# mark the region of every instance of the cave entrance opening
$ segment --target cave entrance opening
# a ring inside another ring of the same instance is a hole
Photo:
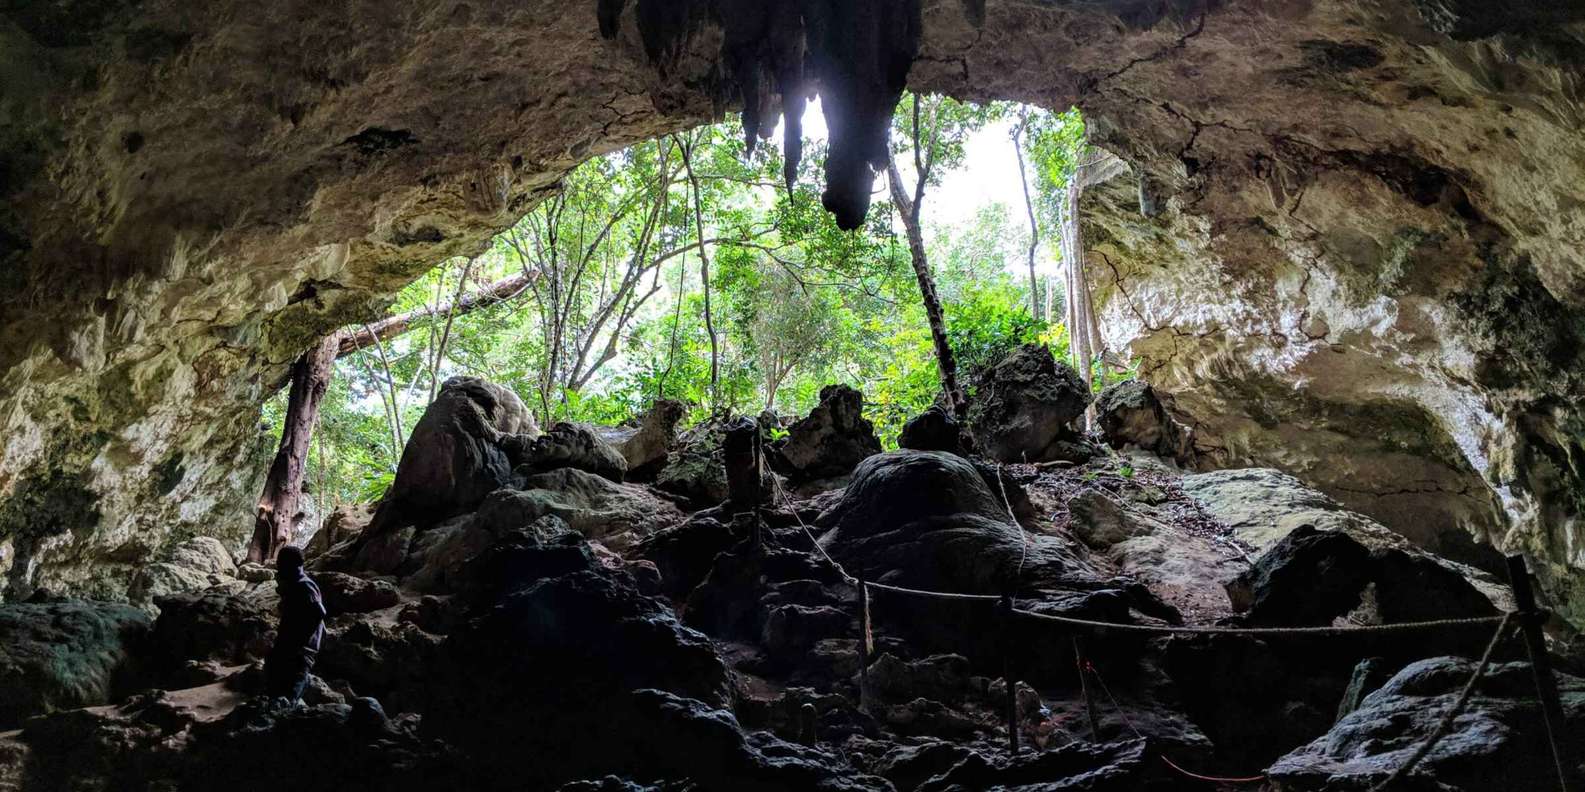
[[[566,175],[559,189],[471,256],[444,260],[400,291],[384,317],[339,329],[297,360],[288,386],[265,406],[266,420],[282,437],[257,508],[249,558],[267,559],[280,544],[305,540],[336,508],[378,500],[390,484],[412,429],[449,376],[477,376],[515,391],[542,425],[567,420],[613,425],[628,422],[660,398],[687,403],[691,422],[722,412],[807,411],[825,384],[842,381],[867,393],[866,411],[890,444],[904,421],[955,387],[945,373],[947,359],[972,372],[1025,341],[1047,344],[1097,384],[1127,367],[1108,367],[1082,267],[1066,266],[1079,258],[1077,195],[1098,163],[1115,161],[1088,145],[1082,115],[1008,103],[975,105],[940,96],[904,97],[891,131],[893,159],[867,225],[844,232],[822,205],[817,172],[825,167],[829,135],[818,99],[805,112],[800,171],[785,183],[779,129],[749,148],[740,122],[729,121],[657,138],[585,162]]]

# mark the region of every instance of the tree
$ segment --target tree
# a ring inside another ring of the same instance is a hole
[[[331,336],[321,340],[293,364],[288,407],[284,418],[282,438],[267,474],[263,492],[256,506],[254,532],[247,551],[247,560],[260,563],[272,561],[280,547],[290,542],[295,529],[309,444],[318,415],[318,410],[331,378],[337,345],[337,337]]]
[[[964,141],[968,134],[988,121],[996,111],[990,107],[975,107],[937,96],[923,103],[918,94],[913,94],[911,120],[903,130],[893,129],[893,156],[888,161],[889,190],[905,230],[912,265],[930,328],[943,391],[953,411],[961,417],[967,413],[967,400],[957,381],[957,367],[949,341],[944,314],[927,258],[921,226],[921,210],[927,186],[938,180],[943,170],[962,161]],[[905,185],[896,159],[902,150],[912,151],[914,182],[911,192]],[[898,120],[894,126],[906,123]]]
[[[1027,253],[1027,261],[1031,315],[1035,317],[1041,317],[1040,290],[1036,265],[1036,255],[1039,244],[1039,227],[1036,215],[1034,202],[1031,197],[1024,155],[1023,137],[1029,122],[1029,109],[1025,107],[1020,109],[1019,118],[1012,130],[1011,136],[1017,160],[1021,187],[1030,229],[1030,235]]]

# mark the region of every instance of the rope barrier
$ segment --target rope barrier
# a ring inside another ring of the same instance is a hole
[[[869,589],[938,600],[999,603],[1005,617],[1017,616],[1102,633],[1108,631],[1155,635],[1189,635],[1304,636],[1331,637],[1358,634],[1400,633],[1489,624],[1498,625],[1469,680],[1465,683],[1456,701],[1424,742],[1406,762],[1368,792],[1382,792],[1412,771],[1448,733],[1457,717],[1466,709],[1476,684],[1485,673],[1516,612],[1509,611],[1496,616],[1441,619],[1376,625],[1281,627],[1217,627],[1122,624],[1041,613],[1010,607],[1011,596],[938,592],[862,580],[848,573],[822,546],[792,504],[777,478],[771,477],[775,491],[816,550],[846,583],[860,587],[863,612],[863,650],[872,647]],[[1213,783],[1254,783],[1266,780],[1266,776],[1220,777],[1201,774],[1183,768],[1164,755],[1157,754],[1164,764],[1186,777]],[[1093,674],[1126,726],[1140,739],[1146,738],[1133,724],[1092,662],[1082,661],[1080,665],[1081,686],[1086,672]],[[1017,580],[1021,580],[1030,538],[1013,512],[999,465],[996,471],[1004,506],[1022,538]],[[1015,704],[1009,703],[1009,738],[1013,753],[1017,751]],[[1014,685],[1009,674],[1004,674],[1011,700]]]
[[[1086,630],[1158,635],[1241,635],[1254,637],[1291,635],[1324,637],[1354,634],[1379,634],[1418,631],[1499,623],[1506,616],[1456,618],[1375,625],[1288,627],[1219,627],[1123,624],[1047,614],[1015,608],[1014,615]],[[827,563],[849,584],[857,586],[860,580],[851,574],[825,550],[791,502],[778,480],[772,476],[773,486],[778,497],[793,516],[810,542]],[[1001,598],[996,595],[951,593],[917,589],[869,581],[868,588],[912,596],[945,600],[995,603]],[[1006,501],[1004,489],[1004,500],[1010,516],[1023,532],[1012,513],[1010,502]]]
[[[1041,613],[1016,608],[1013,612],[1017,616],[1100,632],[1110,631],[1159,635],[1230,635],[1263,636],[1289,635],[1328,636],[1406,632],[1499,623],[1504,616],[1456,618],[1375,625],[1288,627],[1219,627],[1123,624]],[[995,595],[963,594],[928,591],[869,581],[869,588],[914,596],[946,600],[995,602],[1000,598]]]
[[[1006,617],[1018,616],[1101,633],[1108,631],[1155,635],[1219,635],[1274,636],[1294,635],[1330,637],[1358,634],[1397,633],[1491,624],[1498,625],[1470,679],[1466,682],[1453,706],[1410,758],[1369,792],[1383,792],[1414,769],[1447,734],[1456,719],[1466,708],[1478,681],[1485,673],[1516,612],[1509,611],[1496,616],[1441,619],[1376,625],[1285,627],[1216,627],[1122,624],[1041,613],[1010,607],[1011,596],[936,592],[862,580],[848,573],[822,546],[792,504],[777,478],[771,477],[775,491],[816,550],[847,583],[859,587],[861,592],[864,651],[872,646],[869,589],[938,600],[999,603]],[[1183,768],[1164,755],[1157,756],[1171,769],[1189,778],[1214,783],[1254,783],[1266,780],[1266,776],[1220,777],[1201,774]],[[1086,672],[1094,675],[1126,726],[1141,740],[1146,736],[1135,727],[1092,662],[1084,661],[1080,663],[1081,686]],[[1021,579],[1030,539],[1013,512],[998,465],[997,474],[1005,508],[1023,539],[1017,580]],[[1009,738],[1013,752],[1017,752],[1015,705],[1009,703]],[[1014,684],[1008,674],[1004,674],[1011,700]]]
[[[1003,467],[999,462],[996,467],[996,475],[1005,509],[1011,521],[1019,530],[1021,539],[1021,550],[1019,562],[1013,583],[1014,589],[1021,582],[1030,542],[1028,534],[1012,509],[1005,484]]]

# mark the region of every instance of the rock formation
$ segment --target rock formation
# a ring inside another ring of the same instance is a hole
[[[821,389],[817,406],[808,415],[789,426],[786,441],[778,446],[773,457],[789,475],[799,480],[819,479],[846,475],[865,458],[881,452],[881,445],[869,420],[863,417],[863,394],[851,387],[843,385],[829,385]]]
[[[1071,425],[1083,413],[1092,400],[1086,384],[1070,366],[1054,359],[1049,348],[1036,344],[1027,344],[1014,351],[981,375],[969,415],[976,440],[990,457],[1006,462],[1040,462],[1069,457],[1061,446],[1079,438]]]
[[[644,485],[616,482],[574,466],[521,470],[477,504],[439,522],[366,528],[362,540],[337,543],[315,558],[313,571],[332,614],[303,704],[290,707],[263,697],[261,660],[277,630],[275,586],[241,570],[204,590],[156,598],[157,620],[132,607],[78,600],[0,605],[0,677],[5,681],[0,736],[0,786],[33,792],[89,788],[267,789],[286,782],[309,792],[350,787],[596,790],[948,790],[1035,786],[1081,790],[1183,789],[1172,763],[1210,773],[1260,767],[1297,788],[1324,789],[1334,767],[1369,776],[1391,772],[1411,743],[1425,738],[1491,626],[1433,634],[1333,637],[1178,636],[1164,641],[1048,623],[1037,616],[1061,616],[1135,625],[1252,623],[1294,627],[1346,618],[1368,624],[1495,612],[1476,571],[1437,558],[1273,470],[1186,475],[1168,464],[1098,458],[1075,468],[995,464],[942,451],[897,450],[864,458],[845,487],[742,510],[715,505],[685,514]],[[1463,792],[1493,791],[1487,757],[1535,762],[1541,749],[1512,647],[1499,647],[1497,670],[1424,770],[1440,785]],[[1328,532],[1286,524],[1283,511],[1330,520]],[[202,566],[208,541],[193,541],[172,558]],[[1076,668],[1107,697],[1090,703],[1073,681]],[[924,598],[887,584],[991,599]],[[1009,717],[1025,748],[1013,757],[1004,749]],[[864,601],[842,568],[872,581]],[[1001,616],[997,595],[1006,594],[1021,613]],[[1240,533],[1266,542],[1253,561]],[[1579,680],[1563,678],[1573,715]],[[755,420],[741,419],[736,434],[757,437]]]
[[[750,129],[768,129],[778,96],[794,117],[803,97],[785,71],[805,45],[837,105],[838,169],[874,158],[867,137],[905,73],[908,88],[1083,108],[1095,143],[1128,161],[1127,175],[1087,191],[1083,212],[1089,269],[1111,349],[1140,359],[1151,381],[1176,393],[1213,465],[1277,465],[1391,526],[1438,546],[1476,534],[1537,558],[1549,589],[1571,602],[1578,464],[1581,228],[1569,198],[1579,181],[1577,7],[1535,2],[1486,6],[1393,0],[1366,14],[1341,1],[1297,5],[1100,2],[1075,6],[924,0],[811,25],[701,2],[655,3],[388,5],[351,15],[298,3],[240,14],[225,1],[194,9],[159,6],[32,7],[5,12],[3,48],[11,111],[0,125],[0,255],[11,280],[0,316],[0,498],[8,599],[41,587],[123,597],[131,564],[158,557],[171,533],[208,525],[229,544],[259,487],[261,440],[251,418],[302,350],[331,329],[373,316],[396,290],[442,257],[471,251],[523,213],[581,159],[745,107]],[[886,55],[887,70],[843,71],[848,51]],[[847,219],[858,209],[848,176],[831,180]]]

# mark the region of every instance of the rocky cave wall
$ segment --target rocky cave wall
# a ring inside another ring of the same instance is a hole
[[[700,13],[657,69],[637,21],[645,3],[628,3],[612,39],[602,36],[597,2],[130,2],[79,0],[0,10],[0,567],[7,599],[39,587],[118,597],[127,569],[194,532],[242,541],[263,466],[257,408],[316,334],[375,315],[401,286],[444,257],[473,251],[526,211],[581,159],[717,117],[735,103],[721,60],[723,32]],[[1141,213],[1135,185],[1119,181],[1095,192],[1085,209],[1107,332],[1200,423],[1198,441],[1212,463],[1278,463],[1422,540],[1447,543],[1467,529],[1533,555],[1564,600],[1585,560],[1577,546],[1582,325],[1585,225],[1574,190],[1585,170],[1580,124],[1581,3],[1526,2],[1499,11],[1469,0],[1052,3],[1023,0],[924,0],[912,88],[1085,109],[1098,142],[1143,172],[1151,217]]]

